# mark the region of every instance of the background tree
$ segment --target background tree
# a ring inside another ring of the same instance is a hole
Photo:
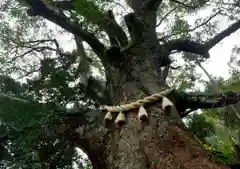
[[[240,26],[238,18],[239,11],[238,2],[208,1],[188,1],[182,2],[174,0],[166,1],[157,0],[135,1],[127,1],[128,12],[124,10],[123,2],[117,3],[110,0],[89,1],[83,0],[70,1],[30,0],[19,1],[7,0],[2,2],[1,7],[2,14],[1,19],[1,80],[1,147],[2,167],[10,166],[17,168],[71,168],[78,155],[75,148],[79,147],[87,154],[92,163],[93,168],[173,168],[228,168],[209,157],[209,153],[203,147],[190,133],[183,125],[181,118],[186,117],[192,110],[224,107],[238,102],[239,93],[235,92],[218,93],[214,91],[206,93],[189,93],[185,91],[193,90],[199,78],[195,71],[195,67],[209,58],[209,50],[226,37],[238,30]],[[163,90],[170,87],[176,88],[169,97],[175,104],[175,108],[172,114],[168,115],[164,114],[157,103],[147,107],[150,117],[150,124],[142,127],[135,117],[129,117],[129,123],[120,130],[107,130],[102,123],[105,114],[100,111],[101,105],[108,104],[124,104]],[[211,15],[197,20],[192,27],[183,16],[187,14],[193,14],[203,9],[212,9]],[[218,30],[218,17],[224,17],[234,22],[225,29]],[[59,35],[64,35],[71,38],[74,43],[74,47],[65,43],[60,43]],[[203,131],[195,133],[200,139],[204,140],[207,133]],[[121,8],[120,15],[116,11],[110,10],[117,5]],[[176,62],[177,54],[181,56],[183,62]],[[78,162],[79,167],[84,167],[82,160]],[[117,21],[123,15],[122,22]],[[193,122],[190,128],[194,132]],[[165,30],[160,32],[156,27]],[[203,117],[199,116],[200,120],[204,121]],[[225,123],[230,118],[224,118]],[[234,110],[233,115],[237,115]]]

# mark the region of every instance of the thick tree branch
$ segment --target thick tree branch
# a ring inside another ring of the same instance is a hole
[[[132,0],[130,1],[126,1],[129,6],[134,10],[135,17],[141,21],[141,22],[144,26],[144,35],[149,38],[147,40],[145,37],[145,40],[155,41],[156,35],[155,31],[156,23],[156,12],[162,1],[162,0]],[[129,19],[129,17],[126,17],[125,20],[126,22],[126,19]],[[154,39],[155,40],[150,40],[150,39]],[[128,16],[130,16],[129,14]]]
[[[103,127],[99,126],[98,126],[97,130],[96,130],[89,126],[89,122],[84,115],[84,113],[88,113],[89,115],[89,111],[94,111],[94,115],[95,114],[99,115],[100,114],[97,109],[92,109],[88,108],[84,109],[80,109],[75,111],[67,112],[64,108],[60,108],[56,109],[54,108],[57,106],[53,105],[50,108],[54,109],[55,113],[59,115],[59,118],[51,121],[52,122],[44,126],[42,126],[42,132],[41,136],[45,137],[46,139],[49,138],[58,138],[66,141],[70,141],[72,143],[76,146],[81,148],[88,156],[92,162],[94,166],[102,164],[104,160],[100,158],[102,151],[104,148],[103,138],[106,133],[106,131]],[[27,133],[24,129],[22,134],[23,134]],[[105,165],[100,165],[103,166]]]
[[[180,1],[176,0],[170,0],[170,2],[176,3],[184,7],[189,8],[193,8],[193,6],[191,6]]]
[[[201,109],[209,109],[213,108],[224,107],[230,105],[237,104],[240,100],[240,92],[231,92],[231,91],[224,93],[217,94],[197,93],[187,93],[179,91],[177,91],[173,94],[176,99],[176,107],[180,113],[181,113],[185,116],[188,114],[184,113],[187,109],[194,109],[192,110]]]
[[[106,57],[105,52],[106,50],[103,44],[92,34],[84,30],[76,24],[67,20],[68,19],[64,17],[47,8],[43,3],[41,0],[36,0],[36,2],[30,4],[32,8],[34,13],[45,18],[46,19],[53,22],[58,25],[72,33],[80,37],[90,45],[95,53],[96,53],[101,60],[103,64],[104,67],[107,68],[108,60]],[[110,38],[110,41],[115,44],[119,44],[121,47],[125,47],[128,45],[128,41],[127,37],[125,33],[115,20],[112,11],[108,11],[108,18],[102,23],[106,23],[99,26],[103,26],[103,29],[106,31]],[[39,7],[40,5],[41,9]]]
[[[106,19],[105,21],[106,25],[104,26],[107,33],[109,37],[110,41],[112,45],[115,45],[119,43],[122,47],[126,47],[128,43],[128,41],[127,37],[125,33],[122,29],[117,23],[113,14],[112,10],[108,10],[107,13],[108,18],[109,20]],[[71,1],[66,1],[52,2],[52,5],[57,8],[59,9],[66,10],[74,10],[74,2],[73,0]]]
[[[208,50],[215,46],[218,43],[228,36],[229,36],[240,28],[240,20],[237,21],[227,28],[215,36],[211,39],[205,44]]]
[[[107,31],[111,44],[111,46],[116,46],[120,45],[120,47],[126,47],[128,44],[128,40],[126,35],[122,28],[120,27],[116,21],[113,13],[112,10],[108,10],[108,16],[110,20],[109,19],[108,24],[106,29],[107,29],[106,33]]]
[[[141,10],[144,11],[156,11],[161,3],[163,1],[161,0],[146,0],[148,1],[144,1],[141,7]]]
[[[95,37],[95,35],[84,30],[78,25],[75,24],[69,21],[65,18],[63,16],[59,15],[50,9],[48,9],[44,3],[40,0],[36,0],[29,3],[28,3],[31,7],[34,13],[37,15],[41,16],[46,19],[56,24],[65,29],[73,34],[80,36],[80,37],[90,45],[95,53],[99,56],[103,63],[105,63],[107,62],[104,56],[105,48],[103,44]]]
[[[57,8],[63,10],[73,10],[74,8],[74,1],[73,0],[65,1],[67,0],[63,1],[56,1],[52,2],[52,5]]]
[[[237,21],[233,24],[218,34],[208,41],[204,43],[201,43],[190,40],[180,40],[182,39],[173,40],[169,41],[162,45],[162,46],[171,51],[176,50],[180,51],[189,52],[196,54],[202,55],[205,58],[209,58],[209,50],[221,41],[226,37],[229,36],[240,28],[240,20],[238,21]],[[209,21],[208,19],[207,21]]]
[[[64,119],[63,123],[56,123],[55,127],[48,127],[48,129],[52,130],[56,129],[55,132],[57,136],[73,143],[78,147],[80,147],[88,156],[93,164],[93,167],[101,166],[105,166],[104,163],[105,159],[101,159],[102,150],[104,150],[104,142],[103,138],[107,132],[102,126],[98,126],[97,129],[89,126],[89,121],[84,118],[80,109],[78,111],[70,113],[63,114],[61,119]],[[85,112],[89,114],[89,111],[94,111],[94,114],[100,115],[101,114],[98,110],[86,108],[86,110],[82,110]]]
[[[171,51],[176,50],[180,51],[189,52],[201,55],[205,57],[205,58],[209,58],[209,54],[207,49],[206,46],[206,45],[196,42],[189,40],[173,40],[171,41],[170,41],[164,44],[163,46],[167,46],[165,47],[167,48]]]
[[[124,16],[124,19],[125,21],[130,34],[131,39],[131,43],[135,44],[136,43],[140,44],[143,40],[143,31],[144,27],[140,21],[138,19],[134,13],[131,13]]]

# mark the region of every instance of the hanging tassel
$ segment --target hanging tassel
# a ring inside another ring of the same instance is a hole
[[[162,108],[167,115],[169,115],[170,114],[172,110],[173,104],[167,97],[163,97],[162,104]]]
[[[126,121],[125,114],[123,112],[119,112],[115,121],[116,124],[121,125],[125,123]]]
[[[139,120],[142,120],[140,121],[144,122],[148,121],[148,115],[146,109],[142,106],[141,105],[138,112],[138,116]]]
[[[107,113],[104,118],[106,121],[112,121],[113,119],[112,113],[111,112],[107,112]]]
[[[113,121],[113,116],[111,112],[107,112],[107,113],[104,118],[105,120],[105,124],[107,128],[109,128]]]

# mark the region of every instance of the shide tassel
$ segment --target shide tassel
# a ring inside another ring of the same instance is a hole
[[[170,114],[172,110],[173,104],[167,97],[163,97],[162,104],[162,108],[166,115],[169,115]]]
[[[115,121],[115,123],[119,125],[120,126],[124,124],[125,124],[126,120],[125,115],[123,112],[119,112]]]
[[[107,114],[106,114],[104,119],[110,121],[114,120],[113,119],[112,113],[111,112],[107,112]]]
[[[107,113],[104,118],[105,120],[106,126],[109,127],[113,121],[113,117],[112,112],[107,112]]]
[[[172,109],[173,107],[173,103],[166,97],[165,96],[170,94],[173,90],[174,89],[171,89],[158,93],[152,95],[136,101],[128,104],[116,106],[106,106],[102,109],[105,111],[107,111],[107,113],[105,116],[105,122],[111,125],[113,122],[119,126],[120,126],[126,123],[127,120],[124,113],[123,112],[127,113],[128,112],[134,111],[139,108],[138,113],[138,117],[141,122],[145,122],[150,120],[149,119],[146,109],[142,106],[144,105],[152,103],[157,102],[161,104],[161,107],[165,113],[167,115],[171,114]]]
[[[141,105],[138,112],[138,116],[139,120],[141,120],[143,122],[147,122],[148,120],[148,115],[146,109],[142,106]]]

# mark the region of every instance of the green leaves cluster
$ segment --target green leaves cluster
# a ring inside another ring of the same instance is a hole
[[[205,117],[201,114],[193,114],[188,117],[188,121],[187,124],[190,131],[194,134],[202,141],[205,143],[207,143],[206,142],[205,138],[214,134],[214,127],[212,123],[207,121]]]
[[[228,106],[224,108],[213,109],[203,110],[203,113],[199,115],[197,114],[190,115],[187,119],[189,130],[196,134],[200,140],[204,143],[205,148],[210,151],[211,151],[215,159],[219,162],[227,164],[234,164],[239,163],[239,158],[238,160],[236,153],[240,153],[233,147],[240,144],[240,135],[239,130],[240,118],[239,114],[240,110],[238,104],[232,106]],[[237,69],[235,69],[235,73],[226,81],[221,78],[217,79],[215,84],[209,83],[206,86],[206,93],[213,93],[220,92],[218,88],[216,91],[216,83],[220,90],[224,92],[231,91],[240,91],[239,74]]]

